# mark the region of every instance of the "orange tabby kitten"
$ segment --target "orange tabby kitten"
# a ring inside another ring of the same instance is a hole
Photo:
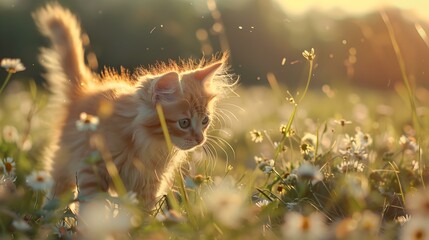
[[[157,198],[165,193],[172,180],[174,173],[180,166],[189,151],[205,143],[206,132],[212,121],[216,103],[231,86],[226,73],[226,57],[207,64],[202,61],[197,65],[191,62],[159,64],[151,70],[140,69],[133,75],[106,70],[100,75],[93,73],[85,64],[79,23],[73,14],[54,2],[35,12],[33,16],[42,34],[48,37],[52,43],[51,49],[42,49],[40,60],[47,71],[46,76],[55,98],[50,101],[59,106],[60,111],[56,117],[58,130],[56,148],[52,152],[48,166],[52,176],[56,183],[52,190],[52,196],[58,196],[75,187],[77,178],[80,197],[84,198],[100,191],[107,191],[113,188],[112,180],[106,168],[105,161],[98,161],[95,166],[85,161],[96,149],[87,132],[76,130],[76,123],[84,111],[89,115],[99,115],[99,124],[94,133],[99,135],[116,167],[127,191],[135,191],[148,209],[153,208]],[[168,150],[155,105],[160,104],[164,112],[167,125],[173,146],[172,151]],[[101,111],[107,107],[111,111]]]

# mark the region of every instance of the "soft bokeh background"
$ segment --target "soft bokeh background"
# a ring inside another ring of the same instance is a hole
[[[280,83],[293,88],[301,84],[305,76],[305,62],[300,54],[305,49],[315,48],[318,56],[314,80],[312,86],[317,87],[327,83],[332,84],[348,84],[385,89],[393,89],[396,83],[401,81],[399,69],[385,25],[382,21],[379,10],[384,9],[392,22],[412,80],[425,85],[429,83],[427,69],[429,58],[428,38],[426,34],[429,30],[427,15],[429,11],[429,4],[422,0],[404,1],[298,1],[268,0],[208,0],[164,0],[160,1],[148,0],[139,1],[99,0],[59,1],[78,15],[82,23],[84,31],[89,35],[88,53],[94,52],[98,62],[97,68],[101,69],[105,65],[115,67],[123,66],[130,69],[169,59],[209,56],[223,50],[229,50],[232,56],[231,61],[234,72],[241,76],[241,85],[266,84],[267,73],[274,73]],[[42,70],[37,60],[38,49],[42,46],[46,46],[47,42],[37,31],[30,13],[48,1],[0,0],[0,58],[9,57],[21,58],[28,69],[20,76],[42,81],[41,74]],[[89,57],[94,60],[94,54]]]

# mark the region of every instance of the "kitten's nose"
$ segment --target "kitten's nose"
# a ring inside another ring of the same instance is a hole
[[[199,134],[195,136],[195,141],[196,141],[198,145],[202,143],[204,140],[204,136],[201,134]]]

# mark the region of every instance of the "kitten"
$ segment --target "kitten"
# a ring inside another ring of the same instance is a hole
[[[107,68],[101,75],[94,74],[84,63],[84,51],[81,38],[81,29],[75,16],[68,10],[56,3],[51,3],[35,12],[33,17],[41,33],[50,39],[52,46],[48,49],[41,49],[40,63],[47,69],[46,77],[54,95],[51,102],[58,107],[57,123],[56,146],[52,152],[47,166],[55,182],[51,195],[59,196],[75,187],[77,177],[79,196],[83,199],[101,191],[107,191],[113,188],[112,180],[106,168],[106,162],[102,160],[93,165],[85,160],[98,148],[101,142],[117,169],[127,191],[133,191],[137,193],[148,210],[152,209],[158,198],[165,193],[172,181],[174,174],[186,157],[186,153],[205,143],[207,130],[212,123],[217,103],[233,85],[226,73],[227,53],[220,59],[206,63],[202,60],[198,65],[191,61],[183,61],[179,64],[172,62],[159,64],[151,69],[139,69],[132,75],[122,70],[120,74]],[[90,116],[99,116],[99,127],[92,133],[76,130],[76,123],[83,112]],[[173,147],[170,152],[167,146],[155,104],[161,104]],[[95,134],[98,136],[98,144],[88,137]]]

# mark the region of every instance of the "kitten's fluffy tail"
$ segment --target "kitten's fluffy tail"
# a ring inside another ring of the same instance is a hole
[[[51,3],[33,13],[33,17],[39,29],[43,35],[49,38],[52,44],[50,48],[41,50],[40,63],[47,69],[47,73],[46,77],[54,94],[64,99],[71,99],[79,95],[83,86],[84,86],[92,79],[92,73],[85,64],[84,59],[84,52],[81,37],[81,31],[79,23],[75,16],[68,10],[56,3]]]

